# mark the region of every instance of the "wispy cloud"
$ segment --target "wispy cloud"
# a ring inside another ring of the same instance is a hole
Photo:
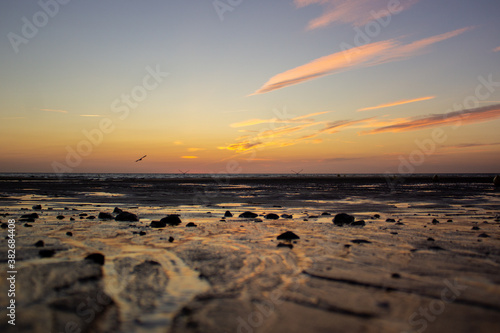
[[[495,146],[500,145],[500,142],[496,142],[492,143],[465,143],[453,145],[448,145],[442,146],[440,147],[447,148],[459,149],[468,148],[473,148],[482,147]]]
[[[424,53],[430,45],[459,35],[473,28],[467,27],[461,29],[434,36],[403,45],[400,41],[393,39],[368,44],[331,54],[314,60],[305,64],[276,75],[271,78],[260,88],[250,95],[261,94],[304,82],[324,76],[356,68],[365,67],[369,67],[393,61],[400,61]]]
[[[435,98],[435,96],[425,96],[427,97],[423,97],[414,99],[404,100],[400,100],[395,102],[387,103],[371,107],[369,107],[358,109],[358,111],[365,111],[378,109],[396,106],[412,103],[417,102],[429,100]]]
[[[82,115],[79,116],[83,117],[102,117],[104,116],[100,115],[86,114]]]
[[[40,109],[40,111],[51,112],[63,113],[67,113],[69,112],[65,110],[53,109]]]
[[[499,52],[500,50],[500,46],[498,47],[497,47],[494,49],[492,50],[495,52]]]
[[[182,159],[196,159],[199,157],[197,156],[190,155],[188,156],[181,156]]]
[[[203,148],[199,148],[194,147],[186,149],[190,152],[203,151],[207,149]]]
[[[493,105],[479,108],[450,112],[442,114],[434,114],[423,117],[400,121],[390,125],[373,129],[362,133],[363,134],[372,134],[388,132],[399,132],[417,130],[428,128],[455,124],[462,125],[487,121],[500,118],[500,104]]]
[[[251,126],[261,124],[271,124],[282,123],[286,124],[293,123],[309,123],[315,121],[311,117],[328,113],[331,111],[324,111],[322,112],[318,112],[305,115],[296,117],[289,119],[280,119],[276,118],[266,119],[251,119],[231,124],[230,126],[235,128]]]
[[[322,15],[310,21],[308,25],[309,30],[327,26],[333,23],[344,23],[351,24],[355,26],[361,26],[371,21],[391,15],[388,9],[388,4],[391,2],[387,0],[294,0],[295,3],[298,8],[314,4],[322,5],[324,9]],[[398,13],[409,8],[419,0],[407,0],[395,7]]]

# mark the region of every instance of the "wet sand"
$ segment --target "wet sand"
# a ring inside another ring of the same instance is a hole
[[[101,176],[93,179],[0,178],[0,220],[16,219],[16,328],[1,321],[1,332],[360,332],[497,332],[500,327],[500,191],[492,185],[489,177],[443,177],[433,182],[430,176],[397,179],[389,185],[384,177],[329,177],[321,176],[279,177],[192,177],[181,179],[126,179]],[[2,286],[0,304],[4,310],[9,300],[6,293],[7,239],[0,239]],[[97,218],[101,211],[116,217],[115,207],[137,215],[139,222],[126,222]],[[364,226],[337,226],[331,221],[337,213],[346,213],[366,222]],[[150,222],[177,213],[182,221],[181,225],[151,228]],[[293,231],[300,239],[289,241],[278,240],[277,236],[287,231]],[[21,215],[38,213],[34,222],[19,222]],[[245,210],[258,214],[257,218],[239,218]],[[279,219],[265,219],[268,213],[278,214]],[[41,205],[42,210],[32,210],[34,205]],[[228,210],[234,216],[222,218]],[[186,227],[191,221],[196,227]]]

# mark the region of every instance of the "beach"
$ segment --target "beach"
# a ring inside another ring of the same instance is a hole
[[[15,325],[8,324],[4,313],[0,328],[4,332],[259,332],[496,332],[500,329],[500,189],[492,184],[492,175],[311,175],[183,175],[170,176],[98,174],[62,177],[18,174],[0,176],[1,263],[2,285],[0,300],[3,312],[15,298]],[[8,249],[10,229],[15,229],[15,297],[9,297]]]

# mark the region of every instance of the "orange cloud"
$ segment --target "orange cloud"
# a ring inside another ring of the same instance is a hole
[[[192,147],[194,148],[190,148],[186,149],[190,152],[193,152],[207,150],[204,148],[196,148]]]
[[[355,26],[360,26],[377,19],[383,18],[392,15],[388,8],[389,1],[385,0],[294,0],[296,6],[300,8],[313,4],[319,4],[324,7],[324,11],[322,15],[310,21],[308,25],[309,30],[327,26],[332,23],[349,23]],[[407,0],[395,7],[394,13],[398,13],[409,8],[419,0]]]
[[[265,84],[251,95],[261,94],[304,82],[324,76],[360,67],[369,67],[392,61],[396,61],[403,60],[424,52],[426,47],[443,40],[459,35],[473,28],[467,27],[461,29],[416,41],[409,44],[403,45],[398,41],[394,39],[367,44],[331,54],[317,59],[305,64],[276,75],[268,80]]]
[[[69,112],[65,110],[51,109],[40,109],[41,111],[52,112],[64,113],[68,113]]]
[[[396,106],[406,104],[422,101],[433,99],[436,97],[434,96],[426,96],[428,97],[423,97],[414,99],[406,100],[402,100],[394,102],[378,105],[377,106],[358,109],[358,111],[365,111],[378,109],[383,108]]]
[[[253,119],[247,120],[240,122],[231,124],[230,126],[235,128],[239,127],[243,127],[256,125],[261,124],[292,123],[304,123],[313,122],[314,120],[309,118],[311,117],[328,113],[331,111],[324,111],[322,112],[318,112],[305,115],[296,117],[289,119],[280,119],[276,118],[266,119]]]
[[[449,112],[449,113],[431,115],[424,117],[395,123],[391,125],[378,128],[362,133],[364,134],[373,134],[387,132],[399,132],[417,130],[433,127],[450,125],[454,124],[458,125],[462,125],[492,120],[500,117],[500,104],[489,106],[473,109]]]
[[[199,157],[197,156],[181,156],[181,158],[186,159],[195,159]]]
[[[495,52],[499,52],[500,50],[500,46],[494,49],[492,50]]]

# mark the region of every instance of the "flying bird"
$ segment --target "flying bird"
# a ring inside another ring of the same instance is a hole
[[[184,175],[185,175],[191,170],[183,171],[179,169],[179,173],[180,172]]]
[[[136,162],[143,161],[141,160],[147,156],[148,155],[145,155],[135,161]]]
[[[302,168],[300,171],[296,171],[292,169],[291,171],[295,174],[298,175],[304,170]]]

